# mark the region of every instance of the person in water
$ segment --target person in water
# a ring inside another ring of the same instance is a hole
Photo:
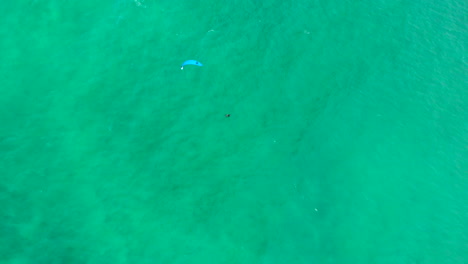
[[[230,114],[225,114],[226,119],[228,117],[230,117]]]

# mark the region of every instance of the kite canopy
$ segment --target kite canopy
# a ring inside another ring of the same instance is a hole
[[[198,62],[200,61],[192,60],[188,60],[184,62],[183,62],[181,66],[181,68],[182,70],[184,66],[189,65],[203,66],[202,63]]]

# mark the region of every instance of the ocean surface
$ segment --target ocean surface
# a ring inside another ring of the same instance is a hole
[[[70,1],[58,0],[1,0],[0,5],[0,264],[179,264],[312,264],[468,264],[468,2],[461,0],[434,1],[382,0],[263,0],[199,1],[137,0]],[[188,66],[181,70],[181,62],[191,59],[201,61],[204,67]]]

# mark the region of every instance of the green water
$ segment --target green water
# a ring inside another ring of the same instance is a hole
[[[102,1],[2,0],[0,10],[0,264],[62,264],[237,263],[241,264],[366,263],[462,264],[468,262],[468,121],[467,2],[460,0],[432,1],[238,0],[228,1],[106,0]],[[186,59],[200,60],[205,66],[179,68]]]

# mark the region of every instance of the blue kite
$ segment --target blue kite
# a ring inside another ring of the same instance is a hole
[[[183,70],[184,66],[189,65],[203,66],[202,63],[198,62],[200,61],[192,60],[188,60],[184,62],[183,62],[181,66],[181,70]]]

